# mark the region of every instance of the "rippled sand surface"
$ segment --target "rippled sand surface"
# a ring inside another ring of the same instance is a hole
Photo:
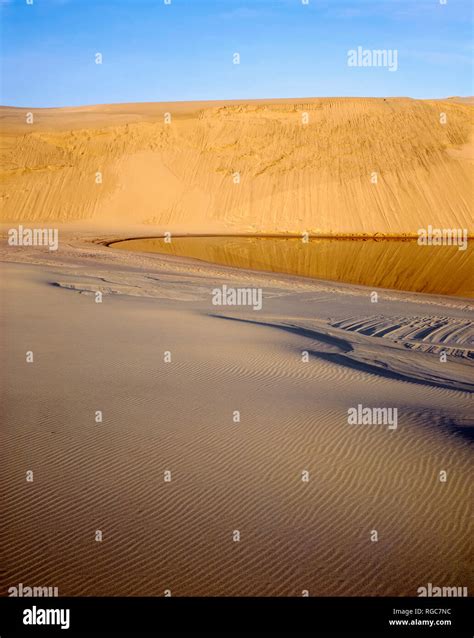
[[[370,302],[370,288],[221,266],[176,256],[115,250],[71,236],[65,238],[56,255],[37,249],[11,249],[2,244],[1,314],[5,368],[10,372],[0,388],[4,420],[0,433],[2,502],[0,592],[14,585],[57,586],[61,595],[163,595],[168,588],[173,596],[258,595],[300,596],[305,589],[315,596],[413,596],[426,584],[472,587],[472,406],[474,338],[469,305],[464,299],[379,290],[378,304]],[[262,287],[263,309],[212,305],[212,289],[221,285]],[[394,431],[383,425],[349,425],[347,409],[359,405],[398,408],[398,426]],[[34,363],[25,363],[25,352],[34,352]],[[34,471],[34,482],[25,481],[28,470]],[[95,422],[96,410],[103,412],[103,422]],[[103,293],[103,303],[94,302],[98,291]],[[102,543],[95,540],[97,529],[103,533]]]

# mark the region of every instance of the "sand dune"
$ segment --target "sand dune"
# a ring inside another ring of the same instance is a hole
[[[463,227],[474,233],[472,213],[472,104],[455,100],[423,101],[407,99],[325,99],[132,104],[59,109],[29,109],[1,108],[2,138],[2,220],[57,223],[84,220],[109,226],[144,225],[149,229],[232,232],[311,232],[325,234],[414,235],[420,227]],[[26,124],[27,112],[33,113],[34,124]],[[172,116],[169,125],[164,122],[166,112]],[[439,122],[443,112],[447,123]],[[302,124],[305,113],[309,123]]]
[[[252,261],[241,243],[226,255],[212,242],[182,255],[178,239],[165,254],[133,253],[129,242],[119,250],[107,246],[114,239],[171,231],[185,233],[316,233],[334,235],[415,235],[419,227],[466,227],[472,234],[472,104],[459,100],[422,101],[403,99],[316,99],[164,104],[136,104],[33,110],[34,124],[24,122],[28,109],[2,108],[2,219],[5,223],[60,226],[59,250],[0,244],[3,273],[0,283],[5,378],[0,391],[3,410],[1,484],[5,488],[0,539],[5,555],[0,571],[0,596],[12,585],[57,586],[61,595],[174,595],[301,595],[306,588],[313,596],[413,595],[426,583],[473,588],[470,527],[473,337],[467,278],[471,251],[455,247],[410,249],[405,274],[396,268],[404,248],[372,240],[363,260],[357,246],[368,242],[328,242],[313,258],[305,248],[274,253],[261,241]],[[262,311],[212,304],[212,289],[225,284],[262,289]],[[348,409],[360,404],[398,409],[398,427],[348,424]],[[461,295],[444,297],[378,288],[377,304],[372,303],[366,277],[370,270],[373,286],[402,287],[410,280],[413,290]],[[34,351],[34,363],[25,363],[25,352]],[[24,479],[27,470],[35,472],[32,484]],[[95,423],[96,410],[103,412],[103,422]]]
[[[279,321],[275,322],[254,321],[259,326],[272,326],[300,336],[318,344],[308,351],[314,356],[368,373],[390,378],[446,388],[474,392],[470,360],[474,358],[474,344],[472,323],[467,320],[460,322],[446,317],[444,324],[452,334],[459,328],[459,323],[469,334],[470,348],[451,348],[430,346],[423,348],[421,343],[416,343],[416,337],[406,338],[399,331],[398,338],[393,338],[381,343],[376,339],[377,335],[367,334],[367,330],[372,329],[373,324],[383,324],[386,331],[399,328],[397,319],[378,317],[374,318],[360,317],[359,322],[367,327],[363,330],[353,330],[343,327],[347,321],[328,322],[306,321],[296,324]],[[436,324],[436,318],[427,315],[421,318],[403,317],[400,322],[405,324],[422,323],[426,333],[426,325]],[[427,353],[438,354],[445,352],[450,356],[445,365],[440,365],[439,357],[425,356]]]
[[[6,338],[4,361],[9,373],[1,390],[6,422],[1,434],[5,460],[0,466],[5,493],[1,534],[5,557],[0,578],[1,593],[15,583],[58,586],[60,595],[161,595],[169,588],[173,595],[267,595],[300,596],[304,588],[312,595],[412,595],[427,582],[471,587],[469,509],[472,420],[469,410],[472,397],[465,356],[472,348],[466,301],[382,291],[376,316],[365,288],[228,268],[173,256],[134,254],[84,242],[70,235],[53,258],[46,250],[1,248],[0,257],[5,260],[1,309]],[[256,285],[264,289],[264,308],[260,314],[244,308],[218,308],[211,304],[211,289],[221,284]],[[395,432],[380,426],[348,426],[347,408],[356,404],[377,405],[382,401],[399,409],[399,426]],[[429,348],[442,345],[456,350],[456,356],[446,364]],[[34,350],[35,364],[25,364],[25,350]],[[94,291],[104,290],[103,304],[94,303]],[[34,469],[34,483],[25,483],[24,472]],[[102,409],[105,421],[97,425],[93,414]],[[439,482],[439,470],[448,470],[448,482]],[[172,351],[172,363],[163,363],[164,350]],[[164,470],[172,471],[172,483],[163,482]],[[96,529],[103,530],[103,542],[93,540]],[[378,529],[379,541],[373,544],[368,535]],[[231,421],[235,409],[241,412],[241,423]],[[309,483],[301,482],[302,470],[310,471]],[[242,540],[233,543],[232,531],[238,529]],[[310,353],[307,363],[300,358],[303,349]]]

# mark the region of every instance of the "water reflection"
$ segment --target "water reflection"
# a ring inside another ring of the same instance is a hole
[[[472,246],[463,251],[456,246],[419,246],[415,240],[368,240],[312,239],[307,243],[298,238],[205,236],[201,237],[173,237],[172,243],[166,243],[163,238],[130,240],[113,243],[113,248],[144,252],[154,252],[188,257],[232,267],[276,272],[384,288],[469,297],[474,297],[473,277],[474,265]]]

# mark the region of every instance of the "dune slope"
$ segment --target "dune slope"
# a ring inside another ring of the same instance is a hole
[[[303,99],[232,102],[130,104],[60,109],[33,109],[1,108],[2,138],[1,184],[2,220],[8,222],[65,222],[84,220],[107,224],[147,225],[147,229],[230,232],[312,232],[326,234],[416,234],[419,227],[463,227],[472,232],[472,164],[471,141],[473,104],[450,101],[422,101],[409,99],[307,98]],[[27,124],[27,113],[32,113],[33,123]]]

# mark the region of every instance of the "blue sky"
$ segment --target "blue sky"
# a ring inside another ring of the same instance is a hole
[[[25,0],[0,0],[2,35],[1,57],[3,81],[0,102],[5,105],[40,107],[125,102],[327,96],[407,96],[423,98],[473,94],[472,58],[473,54],[473,10],[471,0],[421,0],[308,0],[308,6],[301,0],[173,0],[166,6],[163,0],[33,0],[33,6]],[[369,49],[397,49],[399,70],[391,72],[386,68],[352,68],[347,65],[347,51],[360,46]],[[95,64],[95,53],[102,53],[103,64]],[[233,64],[233,55],[240,53],[240,65]]]

